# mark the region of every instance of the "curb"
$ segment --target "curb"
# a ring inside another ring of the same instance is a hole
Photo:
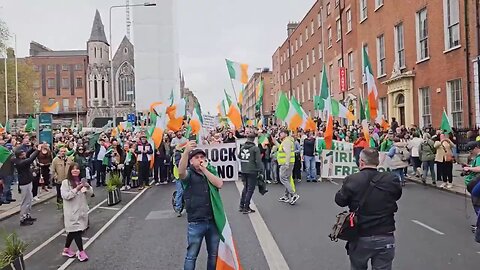
[[[0,214],[0,221],[2,221],[6,219],[19,213],[20,211],[20,205],[17,206]],[[32,203],[32,207],[36,205],[40,204],[46,201],[52,199],[50,198],[56,197],[56,192],[50,192],[49,194],[41,197],[39,201],[36,201]]]
[[[441,191],[455,194],[468,197],[472,197],[471,196],[466,190],[466,188],[461,191],[456,190],[452,189],[448,189],[440,188],[439,186],[427,185],[426,187],[434,188]],[[414,178],[410,177],[406,177],[404,178],[412,182],[423,185],[421,179]]]

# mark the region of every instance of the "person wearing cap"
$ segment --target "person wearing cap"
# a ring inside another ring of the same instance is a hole
[[[463,167],[463,171],[465,172],[464,180],[468,190],[471,194],[471,198],[473,207],[477,217],[475,225],[472,225],[472,230],[475,231],[475,240],[480,243],[480,228],[479,230],[480,222],[480,194],[477,194],[480,187],[480,142],[476,141],[472,141],[466,144],[467,150],[471,152],[471,160],[470,164]]]
[[[250,202],[254,192],[257,185],[257,181],[258,177],[263,177],[264,167],[260,152],[261,152],[260,148],[254,143],[256,136],[254,129],[248,128],[246,130],[247,142],[241,146],[238,156],[241,163],[242,174],[244,186],[241,196],[239,211],[245,214],[253,213],[256,211],[250,208]]]
[[[141,135],[140,142],[137,146],[135,153],[137,154],[138,168],[138,174],[139,182],[143,185],[138,189],[142,189],[149,186],[149,180],[150,162],[152,158],[153,150],[153,146],[148,143],[145,135]]]
[[[207,247],[207,270],[212,270],[216,269],[216,265],[220,236],[214,221],[212,205],[210,197],[209,184],[208,182],[217,188],[222,188],[223,184],[223,180],[209,171],[207,167],[206,153],[200,149],[195,149],[196,145],[195,141],[189,141],[186,145],[180,161],[178,170],[180,178],[184,187],[184,197],[187,214],[188,226],[188,234],[187,238],[188,244],[184,265],[184,270],[191,270],[195,269],[196,262],[204,237]]]
[[[34,177],[32,171],[31,166],[37,157],[41,148],[40,144],[36,149],[32,148],[26,153],[22,148],[18,148],[15,152],[15,158],[12,159],[12,163],[13,163],[18,172],[19,189],[21,190],[20,222],[20,226],[32,225],[36,219],[31,216],[31,210],[33,198],[32,190],[33,186],[32,182]]]

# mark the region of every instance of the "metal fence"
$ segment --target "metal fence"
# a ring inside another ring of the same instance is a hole
[[[457,152],[462,153],[468,152],[466,148],[466,144],[470,141],[477,137],[479,133],[479,129],[480,128],[477,127],[473,128],[461,128],[455,129],[454,133],[456,138]],[[469,131],[472,131],[471,137],[466,136]]]

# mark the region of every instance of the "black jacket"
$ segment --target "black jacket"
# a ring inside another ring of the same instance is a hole
[[[27,185],[29,184],[33,181],[34,177],[32,172],[31,165],[34,162],[37,157],[39,153],[39,151],[32,148],[31,148],[27,154],[27,158],[26,159],[22,159],[16,158],[12,159],[12,163],[14,164],[16,168],[18,173],[18,177],[19,185]]]
[[[195,222],[208,221],[213,220],[213,213],[210,196],[208,181],[205,176],[200,174],[189,167],[187,177],[183,180],[182,180],[184,188],[184,198],[186,207],[187,217],[188,222]]]
[[[238,157],[241,163],[241,169],[242,173],[251,174],[263,173],[264,169],[261,157],[260,150],[255,144],[254,142],[248,141],[242,145],[239,152]]]
[[[398,209],[396,202],[402,196],[402,189],[398,179],[393,173],[382,173],[386,174],[379,180],[362,207],[357,213],[360,236],[367,236],[388,234],[395,231],[395,223],[394,214]],[[339,206],[344,207],[348,206],[351,211],[355,210],[358,206],[360,200],[364,193],[367,189],[371,180],[379,173],[376,169],[368,169],[368,168],[346,177],[341,189],[337,193],[335,197],[335,201]]]

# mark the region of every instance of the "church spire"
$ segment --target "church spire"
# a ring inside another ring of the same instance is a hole
[[[95,15],[91,32],[91,35],[89,41],[90,42],[94,41],[101,42],[108,44],[105,33],[104,28],[99,11],[97,8]]]

